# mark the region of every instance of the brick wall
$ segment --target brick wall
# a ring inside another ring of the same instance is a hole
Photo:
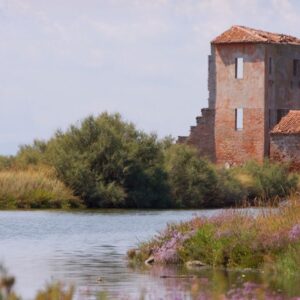
[[[291,134],[287,135],[281,134],[270,134],[270,159],[273,161],[291,163],[291,169],[300,171],[300,134]]]
[[[215,54],[216,68],[216,94],[215,107],[216,111],[215,118],[215,138],[216,162],[223,165],[227,164],[231,165],[243,163],[249,159],[263,160],[266,154],[265,145],[265,49],[265,45],[253,44],[231,44],[227,45],[216,45],[214,50]],[[244,60],[244,74],[243,79],[235,79],[235,59],[241,56]],[[243,129],[239,132],[235,127],[236,124],[235,111],[238,107],[243,109]]]
[[[262,162],[264,157],[263,148],[264,150],[264,113],[263,109],[245,108],[244,111],[244,129],[240,131],[235,130],[235,110],[231,108],[232,109],[224,109],[216,113],[218,123],[216,126],[218,131],[216,135],[216,148],[217,162],[222,165],[227,164],[232,165],[241,164],[250,159],[255,159],[258,161]]]
[[[241,164],[250,159],[254,159],[260,162],[269,155],[277,160],[286,160],[291,158],[296,161],[294,154],[300,155],[294,138],[283,137],[273,138],[271,150],[269,132],[285,113],[292,109],[300,109],[300,67],[297,76],[293,73],[293,59],[300,59],[300,46],[282,44],[278,45],[253,43],[232,43],[230,44],[211,44],[211,54],[208,58],[208,83],[209,95],[208,108],[202,110],[202,116],[196,118],[197,124],[191,127],[191,131],[189,137],[180,137],[178,142],[194,145],[199,151],[200,155],[204,156],[221,165],[227,164],[232,165]],[[244,74],[243,79],[235,79],[235,60],[241,56],[244,60]],[[243,108],[243,130],[236,130],[236,108]]]

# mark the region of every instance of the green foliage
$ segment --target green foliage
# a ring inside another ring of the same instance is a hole
[[[113,114],[103,113],[97,117],[89,116],[79,124],[70,126],[65,132],[59,131],[48,141],[35,140],[32,145],[22,145],[16,157],[8,157],[0,156],[0,170],[25,171],[29,168],[38,168],[44,165],[55,169],[57,179],[70,189],[74,195],[83,200],[87,207],[138,208],[189,208],[222,207],[241,205],[246,200],[260,199],[263,203],[275,198],[281,199],[289,195],[291,191],[297,187],[297,176],[288,173],[288,167],[277,164],[272,164],[267,161],[262,165],[255,162],[250,162],[243,166],[230,169],[219,168],[198,155],[197,150],[187,145],[175,144],[171,137],[160,140],[153,134],[147,134],[139,130],[131,123],[124,121],[119,114]],[[34,192],[26,193],[25,198],[32,197],[31,207],[61,206],[52,202],[54,195],[47,189],[36,188]],[[2,198],[2,207],[15,207],[17,202],[22,202],[11,193]]]
[[[32,145],[21,145],[17,154],[15,161],[15,166],[19,168],[25,168],[29,165],[36,165],[43,164],[44,162],[44,155],[47,148],[47,143],[44,141],[38,140],[34,140],[34,141]]]
[[[267,200],[277,198],[281,198],[285,197],[290,194],[292,190],[296,189],[297,185],[297,177],[293,174],[289,174],[288,166],[281,164],[269,163],[271,162],[266,159],[262,165],[254,161],[250,161],[240,168],[240,172],[251,176],[251,183],[247,186],[248,192],[248,198],[250,199],[259,198],[257,199]]]
[[[297,243],[292,245],[288,245],[284,250],[278,254],[278,259],[277,259],[275,268],[276,270],[279,274],[283,274],[289,278],[298,272],[299,272],[300,260],[300,242]]]
[[[211,266],[237,267],[241,267],[245,268],[250,267],[257,267],[262,263],[263,259],[262,253],[253,249],[252,242],[254,236],[253,232],[246,232],[237,230],[234,232],[228,233],[225,235],[219,235],[216,226],[212,223],[207,223],[198,229],[195,235],[191,239],[187,240],[183,247],[180,249],[179,254],[182,261],[195,260],[199,260]]]
[[[2,170],[6,170],[12,168],[12,167],[14,164],[15,158],[12,156],[4,156],[0,155],[0,171]]]
[[[78,196],[82,198],[89,207],[136,207],[140,208],[155,207],[167,207],[169,199],[166,173],[163,169],[163,144],[158,141],[156,135],[148,135],[137,130],[133,124],[123,121],[118,114],[110,115],[104,113],[96,118],[91,116],[87,118],[78,126],[72,126],[64,133],[59,131],[49,142],[47,146],[46,157],[48,163],[54,166],[59,176],[74,192]]]
[[[236,177],[231,170],[223,169],[218,170],[218,177],[217,184],[215,188],[214,195],[215,196],[212,202],[212,206],[218,207],[239,206],[241,205],[243,201],[247,198],[247,189],[242,184]]]
[[[300,244],[299,242],[293,245],[289,245],[282,251],[277,255],[277,259],[266,265],[264,269],[264,277],[270,281],[271,285],[276,287],[278,289],[287,291],[291,296],[300,294],[300,288],[299,284],[300,280]]]
[[[199,261],[213,267],[240,268],[263,268],[266,276],[277,285],[281,285],[288,291],[288,283],[295,278],[300,279],[300,225],[299,221],[300,211],[299,197],[297,201],[290,201],[289,206],[267,212],[263,208],[257,216],[249,215],[244,211],[230,210],[216,216],[208,218],[202,217],[196,217],[189,221],[176,224],[168,225],[166,229],[149,241],[141,243],[138,249],[128,252],[128,257],[134,261],[142,261],[149,257],[150,249],[155,263],[173,263],[175,260],[169,260],[170,256],[176,257],[178,262]],[[283,278],[282,282],[278,282],[278,278]]]
[[[215,238],[215,227],[211,224],[204,224],[201,228],[197,230],[196,234],[186,242],[179,252],[180,257],[183,262],[190,260],[199,260],[209,265],[213,266],[220,265],[221,256],[222,248],[222,244],[219,240]]]
[[[173,199],[174,199],[176,207],[187,208],[197,208],[211,205],[215,195],[215,190],[218,180],[216,171],[212,164],[205,160],[200,158],[196,150],[186,145],[173,145],[166,149],[165,156],[165,164],[168,175],[168,179]]]

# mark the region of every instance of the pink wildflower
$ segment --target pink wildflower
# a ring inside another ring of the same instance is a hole
[[[154,253],[155,260],[164,263],[174,263],[178,262],[177,248],[183,244],[186,240],[192,236],[193,232],[191,232],[184,234],[180,232],[174,230],[170,235],[170,239],[165,242],[164,242],[162,246],[155,249],[153,255]]]
[[[289,233],[289,239],[292,241],[296,241],[300,240],[300,224],[297,224],[293,226]]]

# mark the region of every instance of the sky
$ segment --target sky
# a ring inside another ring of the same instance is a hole
[[[125,120],[134,122],[137,127],[148,132],[156,132],[159,137],[168,136],[188,135],[190,126],[195,124],[195,118],[207,104],[207,64],[210,51],[210,41],[215,37],[233,25],[243,25],[274,32],[291,34],[300,37],[300,1],[296,0],[41,0],[0,0],[0,155],[11,155],[17,152],[19,145],[31,143],[35,139],[47,139],[58,129],[64,130],[71,124],[77,124],[88,115],[97,115],[104,111],[121,113]]]

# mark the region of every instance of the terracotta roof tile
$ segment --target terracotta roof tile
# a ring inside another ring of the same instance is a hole
[[[242,43],[262,43],[283,44],[287,44],[300,45],[300,39],[295,37],[283,34],[271,33],[266,31],[258,30],[242,26],[235,25],[214,39],[211,43],[214,44],[219,44]]]
[[[300,110],[290,110],[288,114],[281,119],[279,123],[275,126],[271,132],[271,134],[300,134]]]

